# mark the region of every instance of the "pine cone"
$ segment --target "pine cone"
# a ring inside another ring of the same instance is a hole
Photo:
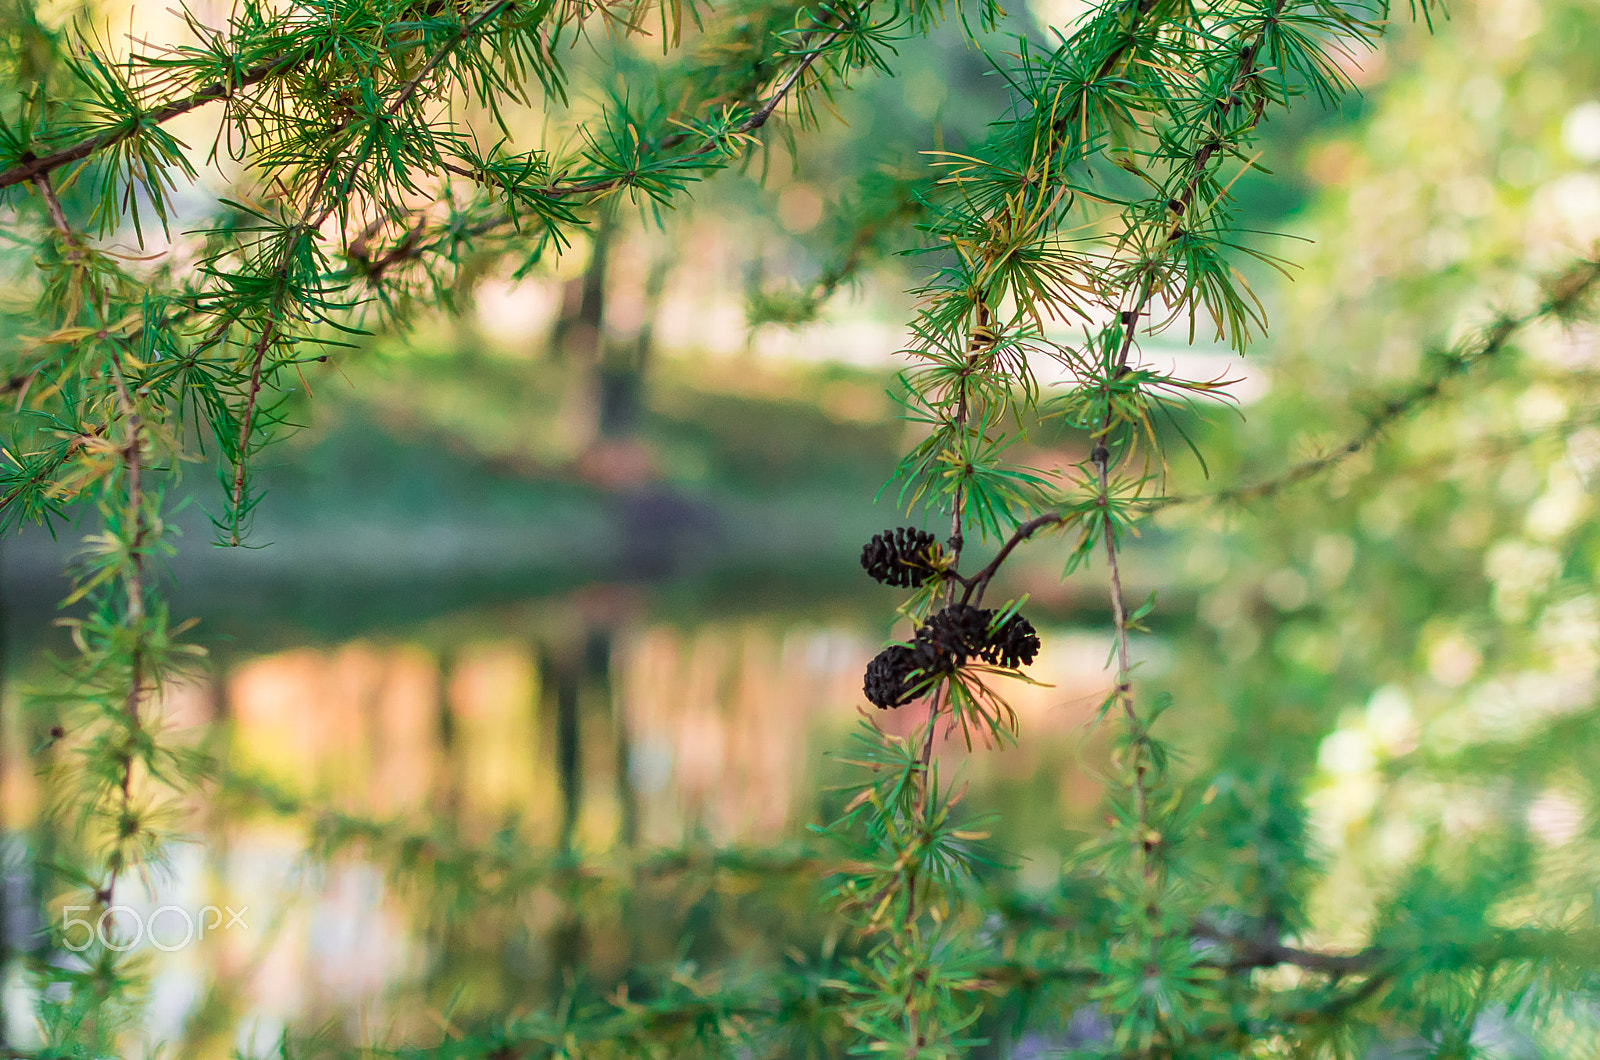
[[[951,672],[956,665],[950,656],[920,637],[913,639],[910,645],[892,645],[884,649],[869,664],[864,676],[863,690],[866,698],[881,709],[901,706],[927,685],[924,677]]]
[[[920,675],[933,675],[949,673],[958,665],[950,655],[928,641],[919,637],[914,638],[909,649],[910,654],[908,660],[910,667]]]
[[[861,565],[871,577],[880,582],[891,586],[903,588],[919,586],[932,577],[936,570],[933,561],[939,549],[933,534],[911,527],[902,527],[874,535],[864,547],[861,556]]]
[[[982,654],[983,658],[990,663],[1012,669],[1033,663],[1040,649],[1041,643],[1036,631],[1030,622],[1019,614],[1014,614],[1003,623],[988,640],[988,644]]]
[[[892,645],[878,654],[869,664],[865,673],[863,690],[866,698],[880,709],[899,707],[908,698],[911,690],[907,679],[914,667],[911,662],[912,650],[902,645]]]
[[[969,656],[981,652],[988,643],[988,628],[993,616],[992,611],[963,604],[954,604],[931,616],[918,630],[916,640],[930,646],[942,657],[950,659],[955,667],[963,665]]]

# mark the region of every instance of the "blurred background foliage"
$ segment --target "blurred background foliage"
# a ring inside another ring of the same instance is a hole
[[[450,1034],[453,1021],[641,988],[647,973],[826,962],[840,939],[820,908],[803,825],[829,816],[836,748],[860,703],[860,669],[888,633],[889,594],[859,575],[854,554],[893,511],[872,500],[906,441],[893,373],[917,262],[900,256],[917,215],[904,178],[926,171],[928,148],[962,149],[1004,105],[1005,85],[952,25],[902,46],[898,79],[862,77],[814,131],[702,186],[675,211],[618,200],[585,241],[539,263],[464,260],[450,310],[305,372],[309,394],[288,412],[311,427],[276,450],[253,552],[204,549],[206,493],[179,519],[191,542],[174,560],[174,613],[201,615],[210,677],[163,692],[169,712],[226,755],[234,778],[205,813],[205,831],[150,893],[250,905],[249,933],[222,934],[156,963],[147,1033],[182,1056],[266,1055],[286,1027],[333,1042]],[[1204,818],[1217,906],[1282,898],[1281,917],[1307,945],[1356,945],[1384,922],[1446,937],[1530,919],[1596,923],[1600,617],[1592,476],[1600,465],[1600,329],[1539,321],[1326,474],[1248,500],[1163,510],[1132,550],[1130,599],[1159,588],[1139,676],[1176,694],[1163,724],[1190,775],[1215,777]],[[1260,245],[1294,262],[1293,280],[1250,272],[1273,328],[1247,362],[1208,355],[1241,381],[1242,416],[1217,407],[1191,424],[1210,467],[1174,462],[1175,494],[1256,483],[1345,439],[1472,331],[1537,301],[1539,280],[1600,241],[1600,14],[1588,0],[1458,0],[1430,27],[1402,24],[1349,73],[1363,90],[1335,112],[1306,106],[1265,127],[1261,166],[1235,189]],[[1061,868],[1098,810],[1107,750],[1091,716],[1107,685],[1102,589],[1059,574],[1066,555],[1041,542],[1006,570],[1008,595],[1029,593],[1049,651],[1021,694],[1022,746],[960,762],[976,810],[999,808],[995,844],[1019,855],[990,880],[1023,908],[1084,910]],[[5,655],[0,801],[6,835],[4,1041],[29,1045],[24,962],[41,911],[30,867],[53,842],[33,826],[41,795],[28,761],[54,720],[19,710],[18,686],[41,681],[66,543],[34,528],[3,544]],[[617,92],[647,91],[660,44],[624,41],[575,50],[572,104],[510,119],[561,128]],[[1496,1056],[1576,1056],[1594,1047],[1592,1013],[1537,1021],[1510,1009],[1476,1022],[1472,1046]],[[1093,1011],[1056,1023],[996,1014],[984,1055],[1042,1057],[1104,1040]],[[1004,28],[1042,40],[1080,11],[1068,0],[1012,9]],[[1042,424],[1022,462],[1051,468],[1085,456]],[[1208,363],[1155,340],[1146,360]],[[1438,1045],[1400,1037],[1370,1055]]]

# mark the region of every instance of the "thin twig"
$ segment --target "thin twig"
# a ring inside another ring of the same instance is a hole
[[[1131,763],[1137,818],[1136,848],[1140,853],[1139,861],[1142,874],[1148,877],[1153,869],[1148,859],[1154,847],[1150,839],[1147,781],[1148,764],[1144,750],[1147,737],[1136,709],[1132,692],[1132,668],[1127,619],[1113,519],[1110,512],[1109,453],[1102,444],[1095,451],[1104,545],[1109,573],[1109,590],[1118,668],[1114,693],[1125,717],[1129,731]]]
[[[512,6],[510,0],[496,0],[472,18],[463,23],[451,40],[437,50],[384,109],[387,114],[394,115],[406,104],[432,72],[464,41],[483,25],[497,17]]]
[[[1260,30],[1252,41],[1241,48],[1238,57],[1238,72],[1227,95],[1214,103],[1212,121],[1218,132],[1195,152],[1189,162],[1192,172],[1179,196],[1168,203],[1168,207],[1177,217],[1166,233],[1161,246],[1162,254],[1183,235],[1183,222],[1190,210],[1207,166],[1223,144],[1220,129],[1230,112],[1243,101],[1243,94],[1250,82],[1258,76],[1255,61],[1264,30]],[[1142,264],[1140,290],[1132,306],[1121,314],[1121,322],[1124,329],[1119,350],[1113,365],[1112,376],[1118,374],[1127,366],[1139,320],[1148,313],[1148,306],[1155,293],[1155,260]],[[1266,96],[1258,91],[1253,106],[1251,117],[1235,135],[1239,135],[1252,129],[1259,123],[1264,113]],[[1274,0],[1269,20],[1276,19],[1282,11],[1284,0]]]
[[[1133,502],[1139,508],[1150,511],[1201,503],[1229,503],[1260,500],[1329,471],[1377,441],[1395,423],[1440,394],[1446,381],[1500,355],[1515,332],[1555,311],[1550,301],[1517,318],[1502,318],[1492,325],[1471,351],[1451,357],[1435,372],[1378,405],[1359,431],[1324,455],[1304,461],[1275,476],[1250,485],[1226,488],[1212,492],[1152,498]],[[1073,513],[1055,512],[1042,515],[1020,525],[989,564],[969,577],[954,576],[969,588],[964,600],[981,603],[984,590],[1014,549],[1048,526],[1068,521]],[[1574,304],[1600,285],[1600,260],[1585,260],[1570,267],[1557,281],[1564,305]],[[1502,445],[1515,445],[1518,438],[1500,439]]]
[[[1278,474],[1253,484],[1204,493],[1157,498],[1138,502],[1147,511],[1197,503],[1235,503],[1262,499],[1313,478],[1340,465],[1377,442],[1392,425],[1413,413],[1440,394],[1448,380],[1500,356],[1518,330],[1554,312],[1567,312],[1600,285],[1600,259],[1577,262],[1552,283],[1560,295],[1517,317],[1501,317],[1488,327],[1477,342],[1445,359],[1435,371],[1378,405],[1366,418],[1366,422],[1348,439],[1322,455],[1301,462]]]
[[[967,589],[962,602],[971,601],[975,607],[980,605],[989,583],[1014,550],[1040,530],[1065,521],[1070,517],[1064,513],[1048,513],[1029,520],[1018,527],[988,564],[966,580]]]
[[[790,92],[829,44],[838,37],[840,30],[831,31],[815,48],[808,50],[802,60],[779,84],[765,101],[732,131],[731,136],[742,136],[752,133],[763,127]],[[638,177],[635,170],[616,177],[602,178],[576,184],[555,183],[538,190],[537,194],[551,198],[610,191],[630,184]],[[719,140],[707,140],[702,144],[669,162],[674,165],[688,162],[714,152],[721,146]],[[668,135],[659,142],[658,149],[668,150],[688,140],[690,135],[687,131]]]
[[[42,173],[31,179],[45,202],[52,225],[65,240],[72,241],[75,237],[67,220],[61,203],[54,189],[47,173]]]
[[[1208,929],[1195,932],[1198,936],[1212,938],[1229,946],[1234,955],[1220,965],[1228,973],[1287,965],[1336,977],[1369,973],[1385,962],[1393,959],[1393,952],[1382,947],[1374,946],[1349,954],[1341,954],[1310,950],[1289,946],[1274,940],[1241,937],[1216,930]]]
[[[241,544],[240,521],[239,512],[244,500],[248,444],[262,384],[262,372],[265,354],[275,335],[276,320],[269,320],[264,327],[253,351],[250,374],[244,403],[240,418],[240,427],[236,445],[235,470],[231,493],[232,524],[229,539],[230,545],[236,547]]]

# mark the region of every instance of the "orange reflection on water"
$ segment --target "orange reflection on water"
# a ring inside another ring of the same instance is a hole
[[[745,621],[697,626],[625,625],[604,633],[598,653],[575,638],[565,646],[506,640],[473,642],[444,654],[419,645],[357,642],[330,649],[302,648],[254,658],[236,666],[226,680],[226,705],[239,761],[299,790],[332,799],[343,808],[386,815],[428,812],[453,817],[471,832],[515,817],[531,841],[557,842],[570,812],[569,838],[579,848],[597,852],[628,838],[649,845],[676,845],[692,834],[717,842],[769,839],[795,827],[817,765],[813,732],[828,730],[830,745],[861,709],[860,673],[878,645],[860,632]],[[1029,675],[1037,684],[1003,680],[1005,694],[1030,738],[1083,735],[1109,686],[1101,635],[1053,630]],[[888,731],[907,733],[921,720],[918,711],[869,712]],[[1011,751],[983,768],[1007,772],[1038,767],[1035,754]],[[941,734],[945,754],[963,750],[960,733]]]

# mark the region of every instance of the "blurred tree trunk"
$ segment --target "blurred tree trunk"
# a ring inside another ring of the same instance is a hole
[[[637,431],[644,404],[644,384],[653,346],[655,325],[666,283],[677,256],[668,248],[663,248],[653,257],[641,292],[640,327],[631,343],[608,342],[604,331],[607,301],[616,296],[607,287],[607,273],[612,259],[619,227],[615,212],[608,209],[595,223],[590,259],[582,275],[566,282],[563,294],[563,305],[547,341],[551,357],[589,378],[594,409],[593,429],[598,440],[628,437]]]
[[[581,668],[575,645],[555,645],[540,651],[540,698],[554,713],[556,766],[561,800],[561,819],[557,850],[563,855],[570,855],[581,803],[582,791],[579,703],[580,699]],[[559,997],[568,991],[585,963],[587,938],[580,893],[574,889],[562,893],[562,912],[551,930],[549,949],[551,979],[548,987],[551,997]]]
[[[609,705],[613,732],[615,781],[620,814],[619,841],[627,849],[632,850],[637,846],[639,837],[639,800],[632,768],[632,734],[625,701],[615,693],[610,674],[611,634],[608,630],[606,635],[607,661],[606,698],[602,701]]]
[[[26,892],[17,907],[28,910],[25,930],[17,932],[19,939],[18,952],[30,962],[44,963],[66,958],[66,952],[53,947],[53,935],[47,930],[50,911],[46,901],[57,881],[59,849],[57,829],[42,809],[34,814],[25,848],[27,869],[22,874],[20,888]],[[18,728],[25,747],[42,748],[33,758],[42,777],[58,770],[61,751],[56,727],[60,714],[54,709],[47,715],[36,704],[32,709],[19,711]],[[41,781],[37,806],[47,806],[56,793]]]
[[[606,291],[606,275],[611,246],[617,228],[614,209],[602,210],[593,226],[591,258],[582,275],[566,282],[563,293],[563,305],[551,332],[548,343],[549,354],[558,361],[594,365],[600,360]]]
[[[633,343],[607,348],[602,354],[598,375],[599,407],[599,431],[601,436],[613,438],[631,435],[637,430],[644,406],[644,385],[653,345],[655,324],[667,279],[675,262],[675,255],[669,250],[664,250],[653,259],[642,294],[641,325]]]
[[[456,723],[450,699],[450,681],[456,665],[457,653],[453,646],[446,645],[439,653],[436,699],[439,764],[435,779],[439,809],[437,817],[459,829],[463,800],[463,771],[459,759]]]
[[[559,848],[563,853],[570,853],[581,807],[582,787],[579,704],[579,690],[577,678],[568,667],[557,667],[556,710],[557,729],[556,752],[562,804],[562,812]]]

